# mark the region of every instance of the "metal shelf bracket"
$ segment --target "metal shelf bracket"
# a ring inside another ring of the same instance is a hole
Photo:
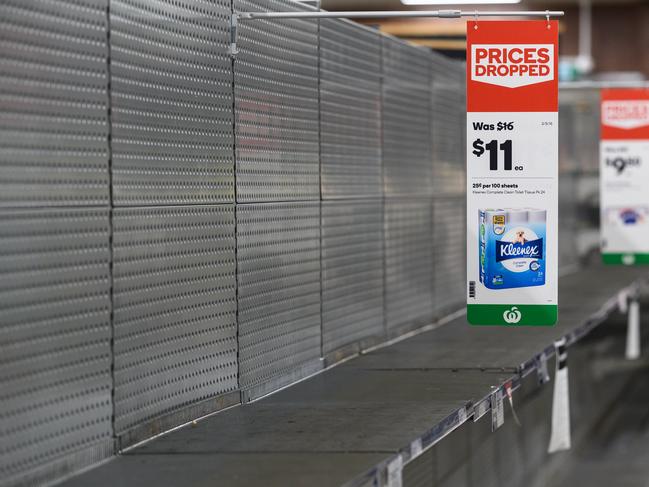
[[[230,44],[229,48],[228,53],[232,58],[235,58],[239,51],[237,46],[238,28],[239,18],[239,14],[233,13],[230,19]]]

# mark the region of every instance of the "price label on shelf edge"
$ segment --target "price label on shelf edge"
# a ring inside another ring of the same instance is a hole
[[[549,326],[557,322],[558,237],[558,21],[483,21],[467,21],[467,319],[472,325]]]
[[[606,89],[601,91],[600,189],[601,243],[602,261],[607,264],[649,264],[649,194],[645,186],[649,178],[649,89],[626,89]]]

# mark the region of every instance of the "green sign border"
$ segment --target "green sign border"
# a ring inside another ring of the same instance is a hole
[[[625,265],[629,266],[634,265],[649,265],[649,253],[602,253],[602,262],[607,265]],[[634,259],[631,263],[627,263],[630,259]]]
[[[558,319],[558,305],[524,305],[510,304],[506,305],[496,304],[467,304],[467,320],[471,325],[482,326],[505,326],[509,327],[530,326],[552,326],[556,324]],[[507,312],[509,312],[513,322],[508,323],[505,318]],[[514,322],[518,317],[520,321]]]

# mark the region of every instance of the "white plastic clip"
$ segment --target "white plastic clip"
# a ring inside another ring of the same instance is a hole
[[[503,425],[504,421],[504,394],[503,389],[499,388],[491,394],[492,427],[492,432],[496,431],[499,428]]]
[[[404,462],[401,454],[400,454],[388,463],[386,475],[387,477],[387,482],[386,487],[403,487],[403,483],[402,474]]]
[[[627,325],[627,334],[625,355],[627,360],[636,360],[640,358],[641,354],[641,344],[640,321],[640,308],[638,300],[634,296],[630,301],[628,308]]]
[[[617,298],[618,310],[619,308],[620,313],[627,313],[628,309],[629,292],[626,289],[619,292]]]
[[[487,413],[490,407],[491,398],[489,398],[480,402],[475,406],[473,416],[473,421],[476,422]]]
[[[554,453],[560,451],[569,450],[571,447],[570,412],[567,354],[567,348],[566,339],[564,338],[555,342],[556,364],[556,369],[554,383],[551,426],[551,434],[548,449],[548,453]]]
[[[551,28],[550,19],[550,15],[549,10],[546,10],[546,15],[547,29],[550,30]]]
[[[548,369],[547,360],[546,356],[544,351],[537,359],[537,377],[540,385],[546,384],[550,381],[550,377]]]
[[[474,30],[478,30],[478,12],[476,9],[474,12],[474,22],[475,20],[474,26]]]
[[[411,442],[410,453],[410,460],[413,460],[421,455],[423,451],[423,448],[421,438],[419,438]]]

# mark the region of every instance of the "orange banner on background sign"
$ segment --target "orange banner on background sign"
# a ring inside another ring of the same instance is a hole
[[[649,88],[618,88],[614,89],[602,89],[601,94],[601,140],[618,140],[649,139]]]

